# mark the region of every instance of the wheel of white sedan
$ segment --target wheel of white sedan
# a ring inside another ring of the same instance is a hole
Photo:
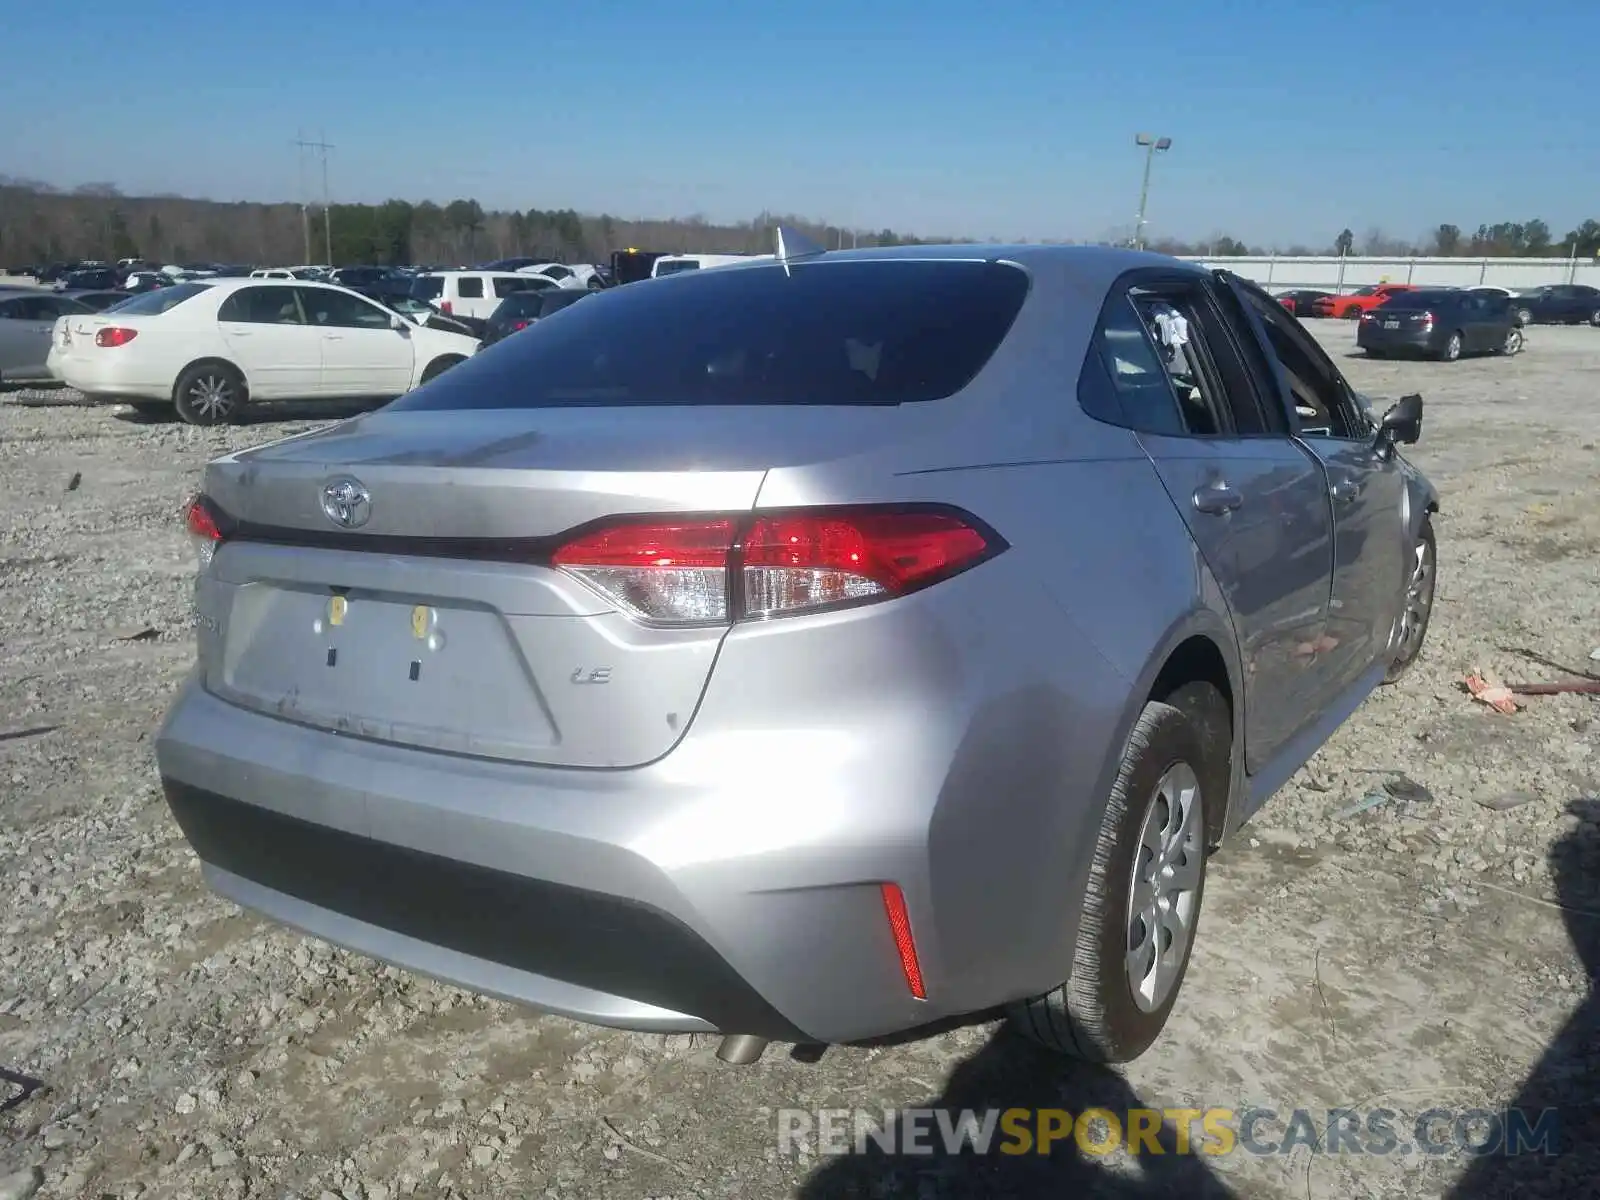
[[[180,376],[174,389],[174,404],[181,419],[190,424],[204,426],[229,422],[246,400],[245,383],[238,371],[227,363],[205,362],[190,367]]]

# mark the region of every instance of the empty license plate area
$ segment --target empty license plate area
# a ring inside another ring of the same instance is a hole
[[[208,681],[223,698],[288,719],[362,737],[484,756],[518,758],[556,741],[556,729],[528,665],[502,615],[487,606],[369,590],[255,583],[237,587],[229,609],[220,678]]]

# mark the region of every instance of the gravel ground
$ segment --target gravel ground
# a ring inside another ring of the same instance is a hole
[[[1600,669],[1600,502],[1596,504],[1600,331],[1535,328],[1524,356],[1454,364],[1373,363],[1354,357],[1351,327],[1324,323],[1318,332],[1358,386],[1381,397],[1424,391],[1427,429],[1414,455],[1442,487],[1441,584],[1430,643],[1412,675],[1372,699],[1213,865],[1203,931],[1178,1008],[1161,1043],[1125,1072],[1078,1068],[1044,1058],[988,1022],[807,1059],[776,1046],[751,1069],[718,1064],[711,1040],[604,1032],[474,997],[270,927],[208,892],[159,795],[150,738],[190,659],[190,554],[175,517],[208,457],[311,427],[326,410],[280,411],[247,426],[208,432],[73,403],[71,392],[0,395],[0,1200],[28,1197],[619,1197],[1203,1195],[1314,1197],[1535,1194],[1593,1196],[1599,1126],[1579,1153],[1476,1165],[1465,1155],[1233,1154],[1221,1157],[1099,1158],[1070,1148],[1049,1158],[780,1155],[775,1109],[1141,1105],[1311,1110],[1319,1130],[1329,1107],[1391,1108],[1401,1129],[1422,1109],[1595,1104],[1600,1092],[1600,1025],[1594,993],[1600,937],[1600,705],[1590,696],[1537,697],[1510,717],[1468,699],[1459,682],[1475,666],[1516,682]],[[1350,816],[1342,811],[1401,775],[1427,789]],[[1574,1136],[1593,1108],[1564,1111],[1563,1133]]]

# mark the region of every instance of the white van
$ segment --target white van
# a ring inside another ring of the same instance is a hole
[[[295,276],[292,271],[286,268],[258,268],[250,272],[249,278],[262,279],[293,280]]]
[[[440,271],[417,275],[410,294],[416,299],[433,303],[445,314],[487,320],[505,297],[520,291],[556,288],[557,281],[541,275],[499,271]]]
[[[656,260],[652,268],[652,277],[660,277],[685,271],[710,268],[744,262],[774,258],[774,254],[748,255],[704,254],[682,254],[678,255],[666,255]]]

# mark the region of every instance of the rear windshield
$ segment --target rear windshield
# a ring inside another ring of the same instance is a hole
[[[1459,299],[1462,293],[1448,290],[1413,290],[1392,294],[1381,307],[1387,310],[1412,309],[1421,309],[1449,304]]]
[[[541,293],[534,291],[513,292],[503,299],[492,314],[493,319],[505,319],[539,314],[541,307]]]
[[[129,315],[159,315],[208,289],[213,285],[207,283],[192,282],[179,284],[134,296],[117,306],[118,314]]]
[[[415,298],[425,302],[438,298],[443,293],[444,281],[442,277],[436,276],[419,276],[412,283],[410,294]]]
[[[391,404],[390,409],[412,410],[613,406],[802,405],[891,405],[943,398],[963,388],[989,360],[1007,334],[1028,292],[1028,278],[1019,268],[996,263],[950,260],[806,262],[694,273],[669,282],[653,281],[595,295],[553,321],[541,321],[495,354],[469,360],[435,381]]]

